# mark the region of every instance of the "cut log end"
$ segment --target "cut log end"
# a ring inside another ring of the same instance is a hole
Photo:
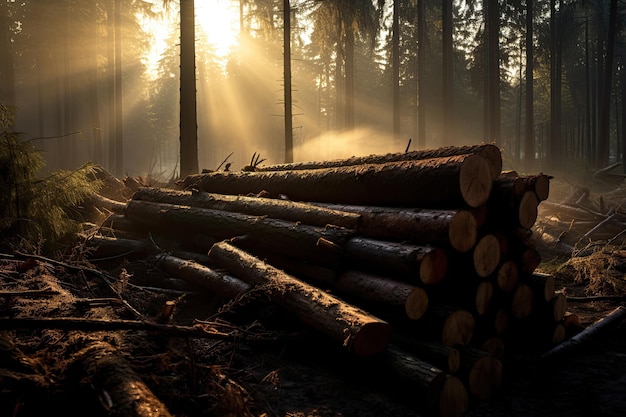
[[[483,146],[479,154],[487,160],[490,169],[491,175],[494,180],[499,177],[502,172],[503,163],[501,151],[499,147],[493,144],[488,144]]]
[[[539,202],[537,197],[534,192],[525,192],[520,201],[519,205],[518,214],[520,226],[527,229],[531,229],[535,223],[537,219],[538,213],[538,208]]]
[[[420,278],[423,283],[429,285],[435,284],[441,281],[445,277],[448,267],[448,258],[446,252],[442,249],[438,248],[434,248],[426,254],[422,259],[419,270]]]
[[[511,260],[504,262],[498,271],[497,278],[498,287],[503,291],[509,293],[513,291],[518,281],[519,274],[517,265],[514,261]]]
[[[474,249],[473,256],[473,260],[476,273],[481,277],[487,277],[495,271],[500,261],[500,245],[498,240],[494,235],[488,234],[481,238]]]
[[[441,417],[461,417],[467,412],[469,405],[468,395],[467,390],[461,380],[453,376],[448,376],[442,388],[439,398],[439,409]]]
[[[482,281],[478,286],[476,293],[475,301],[476,311],[479,315],[484,315],[488,310],[492,300],[494,292],[494,287],[492,283],[488,281]]]
[[[562,293],[558,293],[551,301],[553,308],[553,317],[555,322],[561,321],[565,315],[567,308],[567,301],[566,296]]]
[[[354,338],[350,350],[354,352],[356,356],[363,358],[373,357],[385,351],[388,347],[391,336],[391,326],[387,323],[380,321],[363,324]]]
[[[550,176],[546,175],[538,175],[535,179],[534,189],[536,194],[539,201],[543,201],[547,200],[549,196],[550,184]]]
[[[502,382],[503,370],[502,362],[498,359],[492,356],[484,356],[484,357],[476,361],[469,374],[469,390],[472,395],[481,400],[486,400],[492,397],[497,391],[499,389]]]
[[[533,309],[534,295],[532,289],[529,285],[523,284],[519,284],[515,290],[511,304],[511,312],[514,317],[519,319],[527,317],[531,314]]]
[[[406,313],[410,320],[417,320],[423,317],[428,307],[428,294],[424,289],[420,288],[414,288],[410,293],[407,298],[405,306]]]
[[[475,320],[472,314],[465,310],[459,310],[449,315],[444,323],[442,333],[442,343],[447,346],[462,345],[466,345],[469,343],[473,336],[475,325]]]
[[[492,175],[492,171],[486,159],[482,155],[474,154],[467,157],[464,161],[460,171],[460,188],[464,201],[471,207],[478,207],[485,203],[490,195],[493,181]]]
[[[462,210],[455,214],[450,223],[448,233],[451,246],[456,250],[462,253],[466,252],[473,248],[476,242],[477,236],[477,224],[476,219],[470,211]]]

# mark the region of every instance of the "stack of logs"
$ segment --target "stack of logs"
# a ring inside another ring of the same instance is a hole
[[[155,258],[154,264],[174,275],[228,299],[261,285],[273,288],[270,299],[320,334],[337,341],[359,358],[380,369],[377,377],[406,382],[422,394],[423,404],[443,416],[462,416],[472,401],[489,399],[502,385],[504,360],[509,353],[537,354],[566,339],[566,296],[555,292],[553,277],[535,271],[542,259],[530,240],[530,230],[536,220],[538,205],[549,196],[549,175],[523,175],[502,171],[501,151],[494,145],[480,144],[304,164],[299,163],[257,167],[239,172],[212,172],[188,176],[179,184],[183,190],[142,187],[121,208],[124,213],[111,216],[107,226],[114,229],[116,238],[94,235],[90,239],[101,251],[118,246],[138,251],[147,248],[145,241],[123,239],[139,232],[163,237],[181,245]]]

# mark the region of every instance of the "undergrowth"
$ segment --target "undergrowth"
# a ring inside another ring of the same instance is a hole
[[[45,167],[45,162],[40,151],[35,148],[31,142],[22,139],[23,134],[13,130],[15,112],[13,108],[0,104],[0,191],[0,232],[5,238],[18,236],[31,242],[53,242],[78,231],[79,225],[68,216],[68,210],[78,205],[98,190],[102,184],[94,180],[94,166],[88,163],[73,171],[58,171],[46,176],[39,176],[40,171]]]

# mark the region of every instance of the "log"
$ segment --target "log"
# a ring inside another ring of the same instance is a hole
[[[549,195],[550,183],[551,176],[542,173],[535,175],[520,175],[514,171],[503,171],[498,178],[494,179],[494,188],[508,188],[517,198],[521,198],[525,191],[529,191],[535,194],[540,202],[548,199]]]
[[[511,303],[511,312],[512,316],[518,319],[526,318],[530,316],[533,310],[534,302],[534,293],[531,287],[525,283],[519,282],[516,287],[513,293],[513,297]]]
[[[295,201],[309,201],[344,204],[392,206],[409,206],[427,208],[445,208],[478,207],[486,202],[491,191],[492,179],[489,165],[485,158],[476,154],[383,164],[362,165],[301,171],[245,172],[216,172],[186,176],[183,182],[184,189],[194,189],[213,193],[239,195],[254,194],[264,190],[273,195],[282,194]]]
[[[503,377],[503,366],[501,361],[493,355],[485,351],[472,346],[459,346],[460,360],[460,364],[459,375],[468,388],[469,393],[480,400],[487,400],[494,396],[501,386]]]
[[[348,294],[355,297],[359,300],[366,303],[371,303],[377,306],[384,306],[392,308],[398,308],[403,312],[405,316],[412,320],[418,320],[422,318],[427,310],[428,304],[428,293],[422,288],[399,281],[376,276],[363,272],[351,270],[339,274],[336,283],[331,287],[341,294]]]
[[[481,155],[488,161],[493,179],[497,178],[502,169],[502,156],[499,148],[492,144],[480,144],[476,145],[454,146],[420,150],[402,153],[391,153],[383,155],[373,155],[347,158],[328,161],[319,161],[290,163],[270,165],[260,167],[256,167],[256,171],[271,171],[304,170],[330,168],[360,165],[367,164],[382,164],[393,162],[419,160],[476,153]]]
[[[237,278],[228,275],[192,261],[165,254],[161,254],[153,258],[151,264],[170,274],[182,279],[191,284],[205,289],[216,295],[229,299],[234,298],[243,293],[249,290],[251,286]]]
[[[531,191],[526,191],[519,197],[515,195],[515,191],[506,187],[502,187],[498,188],[494,186],[494,188],[487,204],[488,206],[489,215],[494,223],[500,227],[513,228],[517,226],[530,230],[537,220],[539,201],[535,193]]]
[[[377,371],[375,375],[386,388],[408,395],[419,400],[418,408],[441,417],[462,417],[468,410],[468,393],[464,385],[458,378],[449,375],[444,371],[395,346],[390,346],[374,363]]]
[[[496,237],[490,233],[480,238],[473,250],[472,257],[474,269],[479,276],[485,278],[492,274],[497,268],[500,262],[501,257],[500,252],[500,243]]]
[[[390,277],[379,276],[356,270],[350,270],[339,272],[322,266],[270,254],[261,256],[270,264],[281,269],[297,278],[300,278],[323,289],[328,289],[347,299],[352,300],[360,305],[367,304],[370,308],[389,313],[399,312],[401,317],[418,320],[425,314],[430,298],[424,289]]]
[[[214,245],[209,252],[209,258],[249,284],[255,286],[263,285],[272,287],[269,296],[272,301],[294,314],[305,323],[325,335],[341,343],[347,349],[360,357],[369,357],[377,355],[386,349],[389,343],[392,327],[386,322],[317,288],[299,280],[239,249],[226,242],[221,242]]]
[[[428,285],[436,284],[444,278],[448,265],[446,252],[440,248],[398,243],[358,237],[353,237],[347,241],[344,248],[346,259],[360,269],[371,269],[384,275],[397,274],[411,282],[421,282]]]
[[[442,343],[447,346],[464,345],[469,343],[474,335],[475,323],[475,318],[468,310],[450,305],[430,303],[429,307],[423,319],[414,323],[418,333],[425,336],[432,335],[432,337],[424,337],[424,339],[430,339]]]
[[[182,191],[149,187],[139,188],[133,195],[131,199],[151,202],[186,206],[246,214],[257,216],[266,216],[277,219],[303,223],[308,225],[324,227],[329,224],[356,230],[360,219],[358,214],[344,210],[336,210],[304,203],[276,199],[218,194],[194,191]]]
[[[499,289],[505,292],[512,292],[517,284],[519,277],[519,270],[515,261],[511,260],[506,260],[499,268],[497,274],[497,283]]]
[[[426,244],[451,246],[455,250],[463,253],[472,249],[476,242],[478,230],[476,218],[473,212],[469,210],[446,210],[411,208],[402,208],[367,206],[313,203],[330,209],[345,212],[357,213],[359,217],[356,229],[363,236],[386,240],[407,241],[417,244]]]
[[[246,247],[256,247],[306,259],[332,262],[338,259],[341,245],[351,236],[355,234],[353,230],[331,226],[325,227],[316,227],[259,216],[254,216],[238,213],[232,213],[216,210],[149,202],[138,200],[130,200],[124,216],[135,223],[156,228],[164,228],[193,233],[201,232],[218,239],[228,239],[239,236],[246,236],[237,243]],[[322,242],[331,244],[319,244]]]
[[[550,274],[543,273],[539,272],[535,272],[531,275],[523,276],[522,280],[525,284],[529,285],[533,292],[539,300],[543,300],[545,302],[549,302],[554,299],[555,295],[555,282],[554,277]]]
[[[451,374],[455,374],[459,370],[460,362],[460,355],[459,351],[456,347],[444,345],[443,343],[431,340],[421,340],[414,337],[410,337],[396,332],[392,337],[392,344],[417,357],[442,369]]]
[[[90,382],[98,392],[99,397],[107,399],[105,406],[110,416],[146,417],[170,417],[171,415],[164,404],[158,399],[136,372],[132,368],[119,351],[109,344],[101,341],[94,341],[75,355],[74,361],[78,363],[85,372]]]

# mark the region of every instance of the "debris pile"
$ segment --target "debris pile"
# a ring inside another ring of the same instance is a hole
[[[250,291],[265,291],[269,300],[318,335],[332,340],[379,372],[377,377],[415,386],[421,395],[423,407],[443,416],[462,416],[473,401],[488,400],[499,392],[506,370],[506,358],[514,354],[540,355],[568,338],[567,326],[577,321],[575,315],[568,314],[566,296],[556,291],[553,277],[536,271],[542,259],[531,238],[541,203],[549,197],[550,175],[524,175],[502,171],[501,153],[497,146],[486,144],[345,159],[320,163],[259,166],[241,172],[221,171],[187,176],[179,185],[181,189],[140,187],[125,204],[108,204],[113,213],[105,224],[87,238],[96,258],[126,254],[141,257],[188,284],[231,301]]]

